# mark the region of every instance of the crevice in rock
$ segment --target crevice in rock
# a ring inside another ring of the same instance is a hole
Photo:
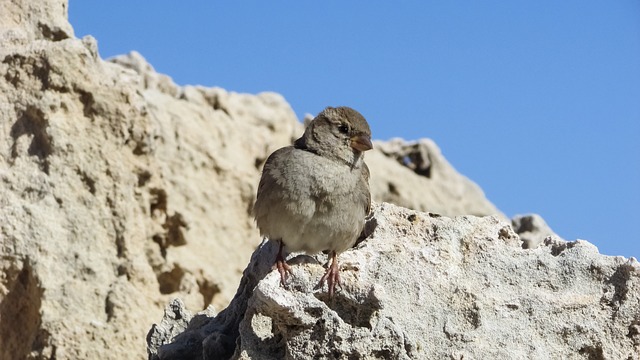
[[[5,79],[15,86],[18,87],[28,79],[21,78],[24,76],[33,76],[40,80],[41,84],[41,90],[45,90],[49,88],[49,79],[50,65],[46,59],[35,57],[29,57],[18,54],[12,54],[6,56],[2,61],[12,70],[7,72],[5,75]]]
[[[266,160],[266,158],[261,156],[254,158],[254,167],[259,170]]]
[[[150,196],[151,194],[151,199],[149,207],[150,213],[153,217],[156,210],[166,214],[167,208],[167,192],[163,189],[157,188],[153,188],[149,190]]]
[[[550,248],[552,256],[559,256],[565,251],[572,248],[576,245],[576,242],[557,241],[550,236],[544,239],[544,245]]]
[[[145,186],[150,180],[152,176],[152,174],[147,170],[142,170],[137,173],[138,182],[138,186],[141,187]]]
[[[13,278],[5,285],[8,291],[0,303],[0,351],[0,359],[21,359],[26,358],[33,352],[39,352],[44,348],[43,341],[37,341],[40,333],[40,327],[42,321],[40,311],[43,292],[38,279],[30,263],[25,262],[20,270],[14,268],[7,271],[3,270],[8,278]]]
[[[222,104],[219,99],[219,96],[215,95],[211,96],[207,96],[205,97],[214,110],[219,110],[225,113],[227,116],[232,117],[228,109],[224,106]]]
[[[132,149],[133,154],[139,156],[144,155],[149,153],[149,150],[147,144],[141,141],[135,141],[135,146],[133,150]],[[129,141],[126,142],[129,143]]]
[[[627,295],[629,290],[627,283],[629,281],[633,268],[625,264],[618,267],[612,276],[608,279],[604,281],[605,284],[614,286],[614,293],[609,303],[610,306],[614,306],[619,307],[623,302],[627,300]]]
[[[17,112],[20,114],[17,121],[11,127],[10,135],[13,139],[13,143],[11,147],[11,155],[14,159],[19,156],[18,139],[25,135],[31,137],[31,142],[27,150],[28,156],[36,156],[39,160],[40,168],[47,174],[49,174],[49,163],[48,158],[53,152],[53,142],[49,134],[47,133],[48,121],[43,111],[38,108],[29,105],[25,110]]]
[[[236,294],[228,307],[212,318],[206,318],[204,323],[195,324],[191,322],[188,328],[178,335],[152,342],[148,341],[148,351],[151,359],[159,359],[156,353],[163,353],[163,359],[203,358],[208,359],[228,359],[233,355],[239,335],[239,324],[243,321],[249,300],[257,284],[271,269],[271,264],[260,262],[257,267],[249,267],[245,270]],[[272,242],[266,242],[252,255],[251,263],[256,264],[260,258],[275,256],[276,247]],[[186,357],[185,354],[198,354],[193,357]],[[151,329],[156,332],[161,329],[156,328]]]
[[[383,148],[383,153],[387,156],[394,159],[402,165],[410,169],[418,175],[430,178],[432,177],[432,161],[428,146],[423,143],[419,142],[417,143],[399,144],[393,149],[396,151],[390,151]]]
[[[161,256],[165,259],[166,259],[168,246],[166,242],[166,237],[161,234],[156,234],[152,236],[152,241],[158,244],[160,250]]]
[[[52,28],[47,24],[39,22],[38,27],[42,34],[44,38],[53,41],[60,41],[69,38],[69,34],[64,31],[58,27],[54,27]]]
[[[400,194],[398,190],[396,185],[394,183],[388,182],[387,187],[388,185],[388,192],[391,194],[396,196],[400,196]]]
[[[204,302],[204,308],[206,308],[212,301],[215,295],[220,293],[221,291],[220,287],[215,283],[208,279],[198,279],[197,282],[199,288],[199,292],[202,294]]]
[[[187,244],[183,230],[188,228],[188,224],[181,213],[177,212],[171,215],[167,214],[168,206],[168,196],[166,190],[159,188],[152,188],[149,190],[150,198],[149,210],[152,218],[162,221],[162,226],[163,232],[152,235],[152,240],[159,245],[162,257],[166,259],[167,249],[171,246],[182,246]]]
[[[176,265],[171,270],[158,274],[157,279],[159,283],[159,289],[161,294],[170,294],[179,291],[180,285],[184,276],[187,273],[180,266]]]
[[[124,236],[120,233],[119,232],[116,236],[115,240],[117,255],[118,258],[122,258],[125,257],[126,253],[126,245]]]
[[[166,238],[166,242],[168,246],[181,246],[187,244],[183,231],[184,228],[188,228],[188,225],[181,213],[176,212],[172,215],[168,216],[163,226],[166,231],[167,236]]]
[[[115,199],[115,194],[108,194],[105,199],[108,207],[111,211],[112,216],[111,221],[115,233],[114,236],[114,242],[116,249],[116,253],[118,258],[125,258],[127,255],[126,230],[126,226],[122,217],[120,208]],[[112,176],[108,170],[107,171],[107,175]]]
[[[589,360],[604,360],[606,359],[604,355],[603,350],[601,345],[598,345],[594,346],[583,346],[583,347],[579,349],[578,353],[585,356]]]
[[[83,113],[85,117],[91,119],[95,117],[99,113],[95,108],[95,99],[92,93],[79,89],[75,89],[79,95],[79,100],[83,107]]]
[[[183,230],[188,227],[188,225],[180,213],[176,212],[175,214],[166,217],[162,227],[165,231],[152,236],[152,240],[159,245],[162,257],[166,259],[167,249],[171,246],[182,246],[187,244],[187,242]]]
[[[104,310],[107,317],[107,322],[111,321],[113,318],[115,314],[115,305],[112,300],[111,297],[111,293],[109,293],[105,299],[105,310]]]
[[[507,225],[501,228],[500,229],[498,233],[498,237],[500,240],[507,241],[513,239],[519,239],[519,237],[512,227]]]
[[[54,360],[56,359],[57,346],[51,343],[52,336],[50,332],[44,329],[40,329],[37,334],[32,347],[32,354],[35,352],[40,356],[36,357],[31,358],[41,359]]]
[[[76,169],[76,172],[79,176],[89,192],[93,195],[95,195],[96,191],[96,183],[95,179],[91,178],[87,173],[79,169]]]

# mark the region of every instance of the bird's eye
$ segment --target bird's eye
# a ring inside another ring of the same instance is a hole
[[[338,128],[338,130],[342,133],[347,134],[349,132],[349,128],[348,125],[344,124],[340,124]]]

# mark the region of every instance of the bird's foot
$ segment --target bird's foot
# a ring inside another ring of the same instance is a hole
[[[281,286],[285,286],[286,281],[288,278],[288,276],[291,272],[291,268],[286,262],[283,258],[282,256],[278,256],[276,260],[275,268],[277,269],[280,275],[281,281]]]
[[[328,286],[329,297],[332,298],[335,292],[336,285],[341,286],[340,282],[339,269],[335,252],[332,255],[332,261],[326,272],[324,274],[315,288],[320,290],[324,285],[325,281],[327,282]]]
[[[283,255],[284,244],[282,240],[278,240],[279,244],[279,248],[275,263],[275,267],[278,271],[280,275],[281,281],[281,286],[284,287],[289,274],[291,273],[291,267],[287,264]]]

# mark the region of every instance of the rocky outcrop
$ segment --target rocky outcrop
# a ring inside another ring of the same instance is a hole
[[[374,199],[391,203],[420,211],[427,211],[451,216],[464,214],[481,216],[488,215],[498,215],[505,217],[494,205],[487,201],[480,187],[457,172],[442,155],[437,145],[431,139],[422,139],[415,141],[407,141],[400,139],[393,139],[387,142],[375,142],[376,151],[369,155],[366,160],[371,170],[371,189]]]
[[[250,213],[262,164],[269,153],[300,135],[303,129],[287,102],[277,93],[239,94],[216,88],[175,85],[168,76],[159,74],[136,52],[107,61],[100,59],[94,38],[76,39],[67,18],[66,0],[19,0],[0,3],[0,313],[0,358],[86,358],[119,359],[143,356],[144,335],[166,303],[179,296],[190,309],[224,308],[234,295],[247,262],[260,240]],[[403,151],[402,157],[379,142],[367,160],[371,169],[374,198],[446,214],[492,214],[498,212],[473,183],[456,172],[440,154],[434,144],[425,140],[419,144],[395,142],[394,147]],[[403,159],[429,158],[429,170],[408,167]]]
[[[277,248],[266,242],[255,252],[242,280],[238,293],[228,308],[215,317],[205,314],[192,317],[178,300],[166,309],[164,322],[152,330],[149,337],[149,359],[217,359],[231,357],[235,359],[345,359],[356,358],[379,359],[638,359],[640,352],[640,264],[634,259],[600,255],[594,246],[584,241],[567,242],[550,239],[542,246],[531,250],[523,249],[519,238],[508,224],[495,217],[462,216],[451,218],[406,209],[383,203],[373,209],[377,228],[369,238],[341,255],[343,287],[333,298],[328,298],[326,289],[313,289],[324,270],[325,255],[295,257],[291,262],[293,271],[286,288],[281,287],[279,275],[270,268]],[[170,331],[177,313],[181,325],[180,331]],[[157,339],[167,339],[177,334],[173,340],[159,347]]]
[[[541,216],[537,214],[531,214],[527,215],[516,215],[511,220],[514,230],[519,236],[523,242],[522,246],[526,249],[533,249],[537,247],[546,240],[554,239],[558,239],[562,240],[558,235],[554,233]]]

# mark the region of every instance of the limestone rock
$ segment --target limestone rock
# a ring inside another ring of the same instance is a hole
[[[368,153],[366,161],[371,171],[371,187],[372,195],[375,200],[389,202],[412,209],[437,213],[450,216],[466,214],[479,216],[490,215],[504,216],[493,204],[488,201],[480,187],[464,176],[458,173],[444,157],[436,144],[431,139],[422,139],[415,141],[407,141],[400,139],[393,139],[387,142],[377,141],[373,144],[377,151]]]
[[[250,214],[262,165],[272,150],[290,144],[304,129],[285,100],[278,93],[240,94],[217,88],[177,85],[167,76],[158,73],[136,52],[104,61],[98,56],[97,41],[89,36],[77,40],[68,21],[66,0],[21,0],[0,2],[0,281],[0,358],[113,359],[143,357],[144,335],[169,301],[177,296],[189,309],[224,308],[234,295],[244,269],[260,239]],[[371,169],[374,198],[450,215],[467,213],[481,215],[499,213],[475,185],[454,171],[431,142],[422,139],[416,151],[431,162],[430,172],[401,165],[397,151],[414,160],[413,143],[375,144],[378,148],[367,159]],[[174,334],[157,328],[167,338]]]
[[[165,299],[159,295],[157,281],[145,255],[149,235],[165,231],[148,213],[149,205],[140,198],[149,190],[140,189],[138,177],[144,169],[155,169],[146,157],[136,155],[133,150],[144,141],[145,127],[149,119],[142,99],[131,84],[120,78],[121,68],[105,64],[97,57],[94,40],[86,39],[37,40],[23,46],[3,47],[0,56],[0,191],[0,267],[4,276],[0,280],[0,358],[100,358],[105,352],[105,344],[109,344],[111,357],[124,357],[142,337],[135,333],[149,327],[139,318],[148,319]]]
[[[162,345],[171,342],[177,336],[184,332],[190,325],[192,329],[200,322],[208,322],[209,318],[215,316],[214,311],[210,307],[194,316],[191,312],[187,310],[183,302],[179,299],[174,299],[166,306],[163,319],[158,325],[154,324],[147,336],[147,340],[149,348],[156,349]],[[197,351],[198,346],[188,348],[189,352]],[[172,356],[177,357],[184,357],[185,354],[181,354],[173,353]],[[169,347],[165,347],[167,350]]]
[[[66,1],[23,1],[3,4],[0,61],[0,243],[0,358],[109,358],[118,359],[142,356],[144,336],[156,315],[170,298],[180,296],[191,308],[226,305],[236,289],[240,274],[258,241],[257,231],[249,215],[261,164],[278,143],[289,143],[299,125],[289,105],[277,94],[246,95],[196,87],[178,87],[166,76],[159,75],[136,53],[107,62],[98,57],[96,42],[90,37],[75,39],[66,18]],[[61,31],[60,36],[44,36],[45,28]]]
[[[82,40],[36,41],[26,46],[3,50],[0,66],[0,133],[3,139],[0,151],[0,221],[2,281],[0,291],[0,357],[127,358],[142,342],[152,318],[172,296],[181,296],[189,306],[203,308],[212,303],[220,307],[227,304],[237,286],[240,273],[259,238],[249,215],[261,164],[272,149],[271,143],[290,141],[297,124],[293,111],[278,94],[247,95],[230,93],[220,89],[172,88],[167,78],[155,82],[115,62],[103,62],[97,55],[95,41],[89,37]]]
[[[378,227],[369,238],[340,256],[343,287],[331,300],[325,290],[312,289],[325,270],[320,264],[327,260],[325,255],[297,257],[287,288],[280,287],[278,273],[270,269],[277,247],[267,242],[256,250],[247,268],[236,296],[228,308],[204,324],[202,320],[187,329],[170,344],[150,349],[150,359],[218,359],[231,356],[236,359],[339,359],[356,358],[379,359],[519,359],[532,358],[637,359],[640,351],[640,265],[634,258],[612,257],[599,254],[594,246],[584,241],[566,242],[556,239],[536,249],[523,249],[519,238],[507,223],[496,217],[463,216],[451,218],[406,209],[383,203],[373,210]]]
[[[537,247],[550,237],[561,239],[558,235],[554,233],[541,216],[537,214],[530,214],[528,215],[516,215],[511,220],[513,228],[523,242],[522,246],[526,249],[532,249]]]
[[[73,30],[67,19],[68,9],[68,0],[50,0],[44,1],[22,0],[13,0],[0,2],[0,51],[9,47],[26,45],[32,42],[40,40],[51,41],[59,41],[73,37]]]

